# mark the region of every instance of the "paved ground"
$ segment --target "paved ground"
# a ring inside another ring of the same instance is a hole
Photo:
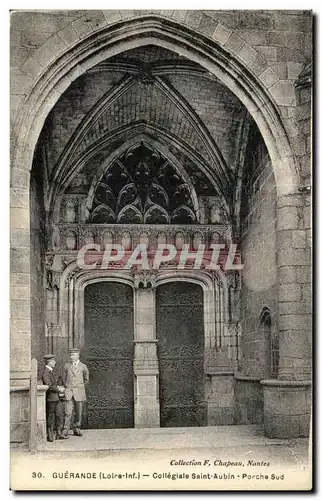
[[[53,473],[87,472],[92,475],[96,471],[131,473],[141,474],[140,478],[129,478],[122,485],[122,489],[175,489],[191,487],[193,489],[253,488],[288,489],[287,485],[291,481],[291,490],[304,482],[304,475],[309,470],[308,447],[308,439],[285,440],[269,439],[264,436],[261,428],[257,426],[222,426],[218,427],[99,430],[87,430],[82,437],[71,436],[68,440],[48,443],[34,455],[20,449],[11,450],[12,471],[20,471],[20,479],[31,488],[43,489],[45,486],[51,489],[83,489],[86,482],[88,489],[115,489],[121,484],[118,479],[111,478],[99,480],[95,481],[88,479],[78,480],[68,477],[53,478]],[[169,474],[182,473],[189,474],[194,473],[226,474],[226,481],[215,482],[208,480],[194,482],[175,480],[163,477],[153,479],[153,474]],[[278,480],[255,483],[249,478],[248,486],[242,478],[242,472],[248,475],[256,473],[267,474],[286,475],[282,482]],[[231,482],[228,475],[241,475],[239,483]],[[46,476],[30,479],[33,472]],[[258,466],[252,465],[252,459]],[[198,466],[199,461],[203,466]]]

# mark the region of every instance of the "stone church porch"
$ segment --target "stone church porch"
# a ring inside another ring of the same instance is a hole
[[[300,438],[309,435],[311,406],[311,107],[312,11],[247,13],[247,11],[84,11],[80,18],[77,11],[21,12],[12,13],[12,87],[11,228],[10,431],[12,444],[45,439],[45,388],[41,380],[44,353],[52,352],[57,358],[56,374],[61,375],[70,347],[78,347],[90,372],[83,438],[52,444],[53,453],[44,448],[43,454],[66,453],[59,446],[90,453],[94,446],[146,446],[204,446],[234,441],[231,432],[241,440],[244,425],[263,425],[267,438]],[[122,268],[117,261],[105,269],[93,255],[116,246],[130,253],[143,244],[151,256],[164,244],[195,252],[201,247],[236,245],[244,268],[239,271],[196,266],[194,261],[179,271],[175,258],[153,271]],[[89,267],[79,266],[79,253],[88,249]],[[245,451],[252,437],[264,440],[264,436],[245,433]],[[32,359],[38,360],[38,373],[31,378]]]

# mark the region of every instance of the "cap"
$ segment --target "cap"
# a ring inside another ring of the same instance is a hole
[[[80,349],[78,348],[70,348],[69,351],[69,353],[79,353],[80,351]]]
[[[49,361],[47,360],[54,359],[57,357],[53,354],[45,354],[44,356],[44,360]]]

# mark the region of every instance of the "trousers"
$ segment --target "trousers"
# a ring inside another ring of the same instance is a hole
[[[55,427],[58,434],[62,431],[64,424],[64,415],[61,411],[60,406],[60,401],[46,401],[46,415],[47,431],[47,435],[53,436],[54,432]]]
[[[65,402],[65,413],[64,430],[70,431],[69,430],[72,424],[73,429],[77,428],[80,429],[81,425],[83,406],[84,401],[75,401],[74,397],[71,398],[73,399],[66,401]],[[74,412],[74,422],[72,422],[72,418]]]

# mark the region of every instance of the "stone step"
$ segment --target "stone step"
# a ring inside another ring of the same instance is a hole
[[[83,436],[79,437],[75,436],[70,432],[68,440],[61,440],[51,443],[47,443],[38,449],[44,450],[61,451],[122,450],[154,449],[155,450],[176,449],[223,448],[245,446],[264,446],[281,443],[285,444],[285,440],[276,440],[265,437],[261,426],[253,425],[247,426],[221,426],[192,428],[156,428],[134,429],[100,429],[82,430]]]

